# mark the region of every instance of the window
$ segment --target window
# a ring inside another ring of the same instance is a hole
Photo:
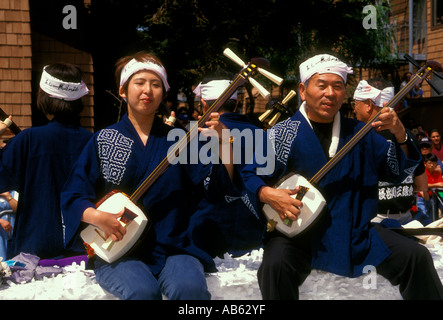
[[[443,26],[443,0],[433,0],[432,3],[433,8],[432,9],[432,25],[435,26]]]

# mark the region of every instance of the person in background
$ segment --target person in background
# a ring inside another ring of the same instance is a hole
[[[410,99],[418,99],[423,98],[423,91],[421,87],[421,83],[417,83],[411,91],[410,94]]]
[[[412,74],[411,72],[407,72],[403,75],[399,90],[402,90],[407,84],[410,80],[412,76]],[[397,110],[397,107],[395,111],[398,111],[409,106],[409,101],[411,97],[410,92],[408,92],[402,100],[402,104],[401,106],[399,105]]]
[[[443,161],[443,144],[442,144],[440,131],[437,129],[432,129],[430,132],[429,136],[432,142],[432,151],[437,157],[439,159],[442,161]]]
[[[227,251],[235,256],[243,254],[260,246],[264,230],[260,216],[254,209],[249,195],[245,193],[240,196],[234,197],[226,195],[217,203],[211,203],[204,198],[198,205],[199,209],[191,220],[190,231],[196,244],[214,256],[221,256]],[[247,116],[237,112],[237,90],[223,103],[218,110],[220,116],[219,120],[229,131],[232,142],[234,166],[236,171],[240,172],[246,164],[251,162],[255,149],[257,130],[263,134],[263,130],[254,125]],[[230,86],[231,82],[223,72],[219,71],[204,78],[194,91],[201,102],[203,113],[207,113],[209,108],[221,97],[224,91]]]
[[[13,229],[15,220],[15,214],[17,210],[17,199],[14,197],[19,195],[14,191],[0,193],[0,256],[3,261],[6,260],[8,243],[11,237],[11,233]]]
[[[426,170],[427,179],[428,185],[428,189],[435,188],[443,188],[443,178],[440,172],[436,170],[438,158],[433,153],[429,153],[424,156],[424,163]],[[429,216],[433,215],[432,211],[433,209],[433,202],[434,200],[432,196],[433,191],[429,189],[427,196],[424,191],[418,195],[417,200],[417,208],[419,212],[422,212]]]
[[[0,194],[0,257],[3,261],[6,260],[7,252],[7,245],[11,237],[11,233],[14,225],[15,217],[15,213],[17,209],[17,202],[18,194],[14,191],[7,192],[9,191]],[[0,121],[0,136],[5,132],[12,122],[12,116],[10,116],[3,121]],[[3,142],[0,148],[2,148],[6,145],[7,141],[3,140]]]
[[[50,121],[47,125],[25,129],[11,139],[1,151],[0,168],[0,191],[5,192],[11,190],[17,191],[20,196],[18,203],[14,227],[11,240],[8,246],[6,259],[10,259],[23,252],[38,256],[42,259],[51,258],[74,254],[84,254],[85,250],[81,243],[73,247],[71,252],[66,252],[64,248],[64,233],[60,208],[60,193],[74,163],[88,141],[92,136],[92,132],[81,127],[80,122],[80,114],[83,109],[82,97],[88,94],[89,90],[82,80],[82,73],[79,67],[72,64],[62,62],[48,65],[43,68],[37,100],[37,108],[45,114]]]
[[[414,218],[412,214],[411,209],[415,201],[415,192],[420,191],[427,190],[427,178],[425,172],[424,164],[420,162],[416,169],[400,183],[394,183],[387,181],[378,181],[379,199],[378,212],[377,217],[372,220],[374,222],[380,222],[389,226],[393,223],[397,223],[401,225],[409,222]],[[380,78],[375,78],[367,81],[363,80],[360,81],[354,93],[355,106],[354,111],[357,119],[366,123],[370,121],[394,96],[394,87],[384,79]],[[388,130],[377,132],[388,141],[393,141],[394,137]],[[405,129],[418,148],[419,144],[415,136]]]
[[[432,143],[429,138],[425,137],[423,137],[420,141],[419,145],[420,147],[421,154],[423,158],[424,160],[424,158],[427,154],[432,153]],[[441,173],[442,174],[443,163],[438,157],[437,159],[437,168],[436,166],[435,170]]]

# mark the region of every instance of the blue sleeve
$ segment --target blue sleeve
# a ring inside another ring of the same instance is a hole
[[[279,144],[279,140],[271,137],[268,130],[267,134],[263,136],[261,145],[257,142],[252,163],[246,165],[243,169],[241,173],[244,183],[245,193],[247,193],[253,203],[254,207],[258,208],[261,204],[259,200],[259,192],[262,187],[270,185],[271,182],[279,179],[286,173],[286,164],[282,161],[281,161],[277,155],[282,146]]]
[[[0,152],[0,192],[5,192],[11,190],[16,190],[20,193],[25,180],[27,164],[26,161],[28,158],[27,154],[29,153],[28,149],[29,139],[29,130],[24,130],[12,139]]]
[[[96,154],[95,143],[95,139],[91,139],[88,143],[75,164],[65,185],[61,193],[61,206],[64,230],[64,243],[67,248],[77,235],[83,213],[89,207],[95,207],[96,196],[95,189],[95,183],[98,179],[100,172],[99,163]]]

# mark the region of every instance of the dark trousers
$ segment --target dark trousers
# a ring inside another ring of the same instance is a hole
[[[389,257],[376,268],[377,273],[389,280],[394,285],[399,285],[400,293],[404,299],[428,299],[439,300],[443,299],[443,286],[435,269],[431,255],[426,247],[408,238],[377,224],[375,228],[392,253]],[[290,239],[283,236],[273,236],[266,242],[264,250],[263,261],[258,272],[258,280],[263,299],[267,300],[274,299],[299,299],[299,287],[311,272],[311,256],[309,246],[309,237]]]

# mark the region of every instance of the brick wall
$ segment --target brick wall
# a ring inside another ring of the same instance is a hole
[[[438,62],[443,65],[443,24],[433,26],[432,17],[433,12],[432,7],[432,0],[427,0],[427,53],[427,60],[433,60]],[[431,88],[427,85],[426,90],[427,97],[431,97]],[[440,79],[439,88],[442,90],[443,86]],[[433,79],[434,82],[439,79]],[[423,86],[423,90],[425,90],[425,86]],[[436,78],[434,75],[432,78]]]
[[[30,12],[28,0],[0,0],[0,107],[8,114],[12,114],[14,122],[23,130],[32,126],[32,100],[36,95],[42,69],[44,65],[59,61],[69,62],[79,65],[84,74],[84,79],[91,92],[88,96],[84,97],[85,108],[82,114],[81,123],[84,127],[92,131],[94,126],[93,96],[94,92],[93,85],[93,67],[91,55],[44,35],[31,31]]]
[[[29,7],[27,0],[0,0],[0,107],[8,114],[12,114],[14,120],[19,127],[23,128],[27,128],[31,126],[31,81],[32,67],[31,58],[32,54],[31,43],[31,37]]]

